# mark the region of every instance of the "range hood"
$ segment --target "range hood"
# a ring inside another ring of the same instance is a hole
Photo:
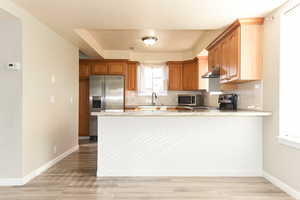
[[[206,73],[201,77],[203,78],[219,78],[220,76],[220,68],[218,67],[214,67],[211,69],[213,70]]]

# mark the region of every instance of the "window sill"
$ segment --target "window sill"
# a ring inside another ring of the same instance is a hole
[[[278,140],[280,144],[289,145],[287,146],[293,147],[297,149],[300,149],[300,139],[299,137],[285,136],[278,136]]]

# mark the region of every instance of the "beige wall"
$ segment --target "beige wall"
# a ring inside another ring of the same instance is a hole
[[[22,50],[23,92],[22,151],[22,161],[23,165],[22,170],[22,176],[25,176],[71,148],[78,144],[78,133],[77,129],[78,125],[78,74],[79,62],[78,48],[74,46],[65,40],[24,10],[18,7],[9,0],[1,0],[0,4],[0,8],[19,18],[22,24]],[[50,102],[51,96],[55,96],[55,103]],[[55,76],[55,83],[52,83],[53,76]],[[53,151],[56,146],[56,153]]]
[[[279,82],[280,44],[280,13],[291,5],[287,5],[269,15],[269,19],[274,15],[274,20],[265,20],[264,45],[264,65],[263,76],[264,80],[263,97],[264,101],[263,106],[263,110],[269,110],[273,112],[272,117],[264,118],[264,171],[277,178],[290,186],[300,192],[300,150],[284,145],[279,144],[277,138],[279,134],[278,120],[279,116],[278,112],[279,110]]]
[[[21,62],[21,22],[16,18],[0,10],[0,58],[0,89],[1,93],[0,104],[0,172],[0,178],[16,178],[21,176],[22,172],[21,168],[22,164],[21,154],[22,146],[22,76],[22,71],[11,71],[6,68],[8,62]]]

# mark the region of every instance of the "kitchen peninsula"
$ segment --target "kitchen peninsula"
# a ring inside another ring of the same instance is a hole
[[[211,109],[206,110],[174,110],[170,111],[166,110],[162,111],[155,110],[151,111],[133,110],[115,112],[96,112],[91,114],[98,117],[98,162],[97,177],[116,176],[260,176],[262,172],[262,118],[272,114],[268,112],[254,111],[222,111]]]

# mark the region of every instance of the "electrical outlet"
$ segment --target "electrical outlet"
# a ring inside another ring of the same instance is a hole
[[[255,109],[255,106],[254,105],[250,105],[246,108],[251,109]]]
[[[53,148],[53,153],[56,154],[57,153],[57,149],[56,144]]]
[[[54,84],[55,84],[56,80],[56,79],[55,75],[51,75],[51,83]]]

